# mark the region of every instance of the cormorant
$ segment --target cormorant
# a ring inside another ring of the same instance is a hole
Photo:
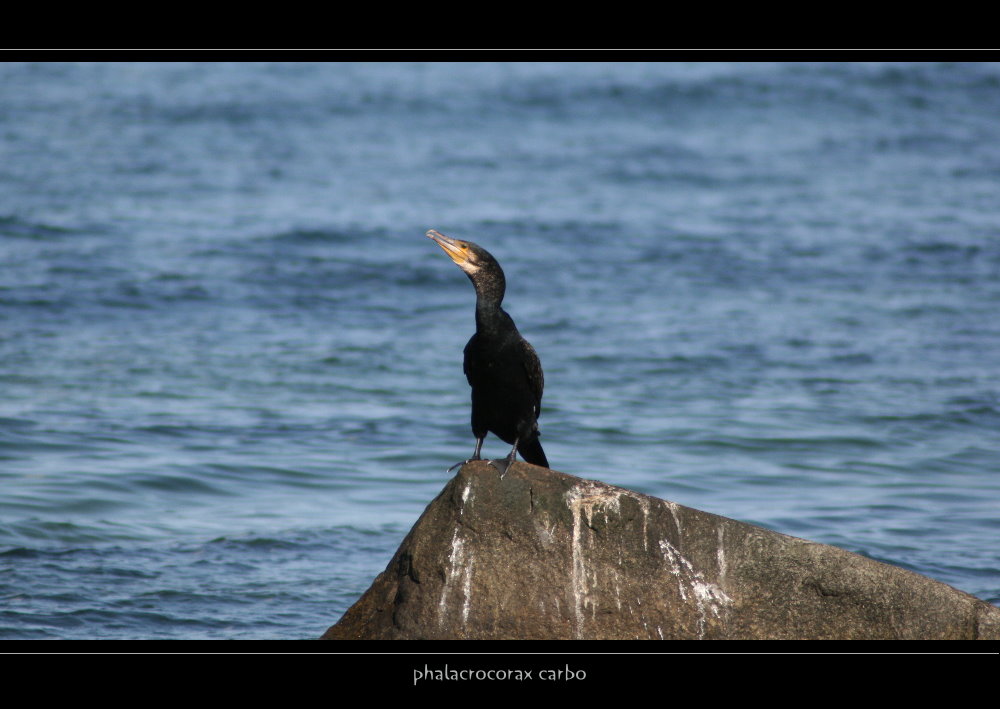
[[[483,442],[489,430],[513,447],[500,470],[501,478],[520,452],[525,461],[548,468],[547,459],[540,443],[537,425],[543,390],[543,373],[535,350],[519,333],[511,317],[500,307],[505,291],[505,276],[497,260],[483,248],[471,242],[450,238],[433,229],[425,234],[435,241],[469,277],[476,289],[476,331],[464,349],[464,371],[472,390],[471,426],[477,443],[471,460],[479,460]]]

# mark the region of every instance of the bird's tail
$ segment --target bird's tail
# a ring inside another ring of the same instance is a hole
[[[536,436],[532,441],[518,447],[518,451],[526,462],[548,468],[549,466],[546,456],[539,440]]]

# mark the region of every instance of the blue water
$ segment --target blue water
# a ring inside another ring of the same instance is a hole
[[[547,381],[540,429],[552,467],[889,561],[1000,604],[1000,66],[970,64],[390,64],[0,64],[0,638],[306,638],[319,636],[364,591],[449,476],[444,469],[473,452],[461,351],[474,326],[472,285],[424,234],[429,227],[482,244],[502,262],[508,278],[507,308],[541,357]],[[499,458],[508,446],[490,437],[485,452]]]

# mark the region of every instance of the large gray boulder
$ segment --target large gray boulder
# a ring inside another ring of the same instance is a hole
[[[322,639],[1000,639],[1000,609],[967,594],[915,573],[833,547],[803,540],[623,489],[522,463],[513,465],[503,479],[485,461],[465,464],[418,520],[383,573]]]

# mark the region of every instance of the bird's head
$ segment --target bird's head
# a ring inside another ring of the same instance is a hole
[[[474,243],[451,238],[433,229],[427,232],[426,236],[434,240],[463,271],[476,281],[475,276],[481,272],[502,273],[498,263],[492,255],[481,247]]]

